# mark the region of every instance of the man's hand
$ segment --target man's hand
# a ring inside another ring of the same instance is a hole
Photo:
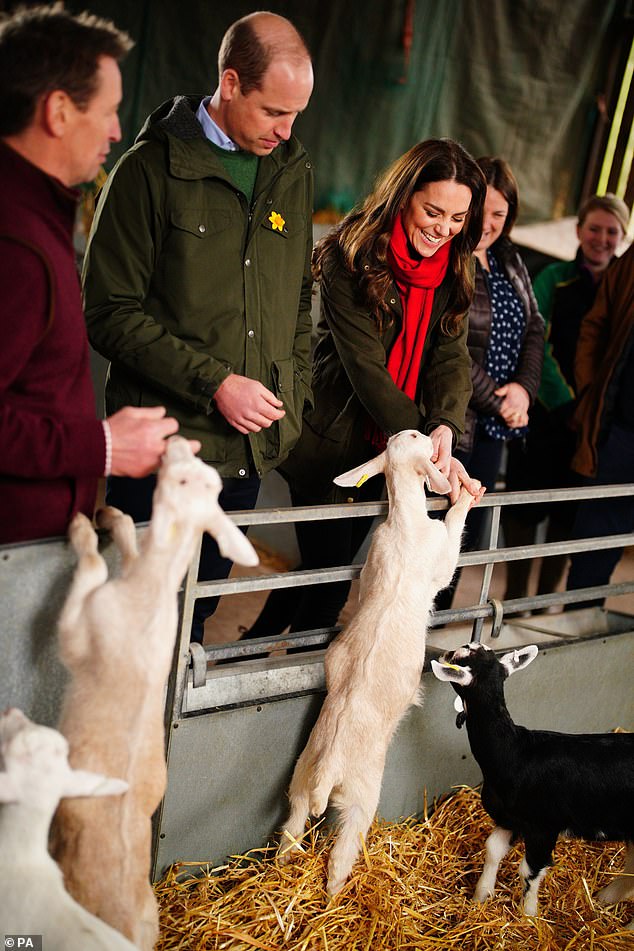
[[[237,374],[230,374],[219,386],[213,399],[217,408],[231,426],[244,435],[250,432],[258,432],[271,426],[273,422],[284,417],[285,413],[282,402],[260,382]]]
[[[455,504],[459,497],[461,485],[474,497],[470,507],[472,507],[478,503],[485,493],[486,488],[482,486],[479,480],[470,477],[464,466],[458,459],[451,457],[450,464],[450,469],[448,478],[451,485],[450,500],[451,504]]]
[[[450,477],[450,464],[452,460],[451,452],[452,448],[453,435],[451,429],[442,423],[429,434],[434,447],[434,452],[432,453],[431,460],[439,471],[448,478]]]
[[[125,407],[107,419],[112,439],[112,455],[111,474],[115,476],[125,476],[139,478],[149,475],[158,468],[165,449],[165,439],[178,431],[178,423],[176,419],[166,416],[165,407]],[[201,444],[195,440],[189,440],[193,451],[198,453]]]

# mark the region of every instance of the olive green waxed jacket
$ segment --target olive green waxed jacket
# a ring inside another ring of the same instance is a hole
[[[101,194],[87,249],[83,277],[87,326],[92,346],[111,362],[106,387],[106,408],[109,415],[125,405],[162,405],[179,420],[181,435],[201,440],[201,457],[226,477],[247,476],[252,460],[260,476],[279,463],[298,440],[304,407],[311,404],[310,380],[312,207],[313,183],[311,162],[295,137],[277,147],[271,155],[260,158],[251,207],[231,179],[204,134],[195,114],[202,97],[180,97],[165,103],[150,116],[132,148],[118,161]],[[220,383],[232,372],[260,381],[284,402],[285,418],[260,432],[241,436],[216,409],[212,399]]]
[[[431,318],[424,345],[420,371],[418,401],[414,402],[397,387],[387,371],[387,357],[402,327],[402,308],[396,285],[388,292],[387,302],[393,319],[382,334],[367,308],[359,299],[358,282],[340,263],[331,259],[325,267],[321,287],[321,312],[313,369],[314,408],[306,411],[302,436],[297,446],[281,467],[281,471],[299,498],[310,503],[337,501],[355,494],[349,489],[341,490],[331,484],[334,477],[377,454],[368,440],[368,427],[374,422],[387,436],[408,428],[428,433],[441,424],[448,425],[454,435],[454,446],[464,429],[465,413],[471,394],[471,365],[467,345],[467,319],[462,321],[458,335],[452,338],[441,331],[441,319],[449,305],[453,276],[449,274],[435,293]]]

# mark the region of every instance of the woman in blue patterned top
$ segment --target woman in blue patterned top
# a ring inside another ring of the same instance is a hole
[[[516,220],[518,209],[518,188],[516,180],[507,162],[500,158],[484,157],[476,160],[487,181],[482,237],[475,251],[476,267],[475,295],[469,313],[468,347],[471,355],[473,394],[467,410],[465,432],[454,455],[462,461],[471,475],[492,492],[500,469],[504,445],[507,440],[522,437],[527,431],[528,411],[536,396],[540,383],[544,346],[544,325],[536,302],[528,272],[517,249],[508,236]],[[470,550],[478,548],[486,511],[473,510],[469,515],[463,549]],[[436,600],[437,609],[450,607],[458,577]]]

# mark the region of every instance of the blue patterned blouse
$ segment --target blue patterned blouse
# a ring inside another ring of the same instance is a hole
[[[485,363],[485,371],[501,385],[512,380],[518,364],[526,323],[525,307],[510,281],[505,275],[494,253],[488,248],[487,255],[490,271],[483,270],[488,284],[492,313],[490,338]],[[481,417],[480,424],[491,438],[505,440],[523,436],[528,432],[528,427],[510,429],[498,415],[486,415]]]

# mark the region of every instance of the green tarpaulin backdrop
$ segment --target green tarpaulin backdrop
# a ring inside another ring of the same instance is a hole
[[[312,156],[316,171],[316,208],[333,207],[344,212],[367,191],[377,172],[417,141],[434,135],[458,138],[474,155],[497,154],[509,159],[521,183],[522,221],[546,219],[575,211],[596,118],[595,93],[605,85],[615,24],[625,8],[621,0],[344,0],[265,0],[263,7],[290,17],[304,34],[314,55],[316,88],[306,113],[296,122],[296,130]],[[211,93],[217,84],[216,53],[224,29],[236,18],[258,8],[253,2],[178,0],[91,0],[67,5],[109,16],[132,34],[137,44],[124,65],[125,99],[121,113],[125,147],[131,143],[147,114],[165,99],[177,93]]]

